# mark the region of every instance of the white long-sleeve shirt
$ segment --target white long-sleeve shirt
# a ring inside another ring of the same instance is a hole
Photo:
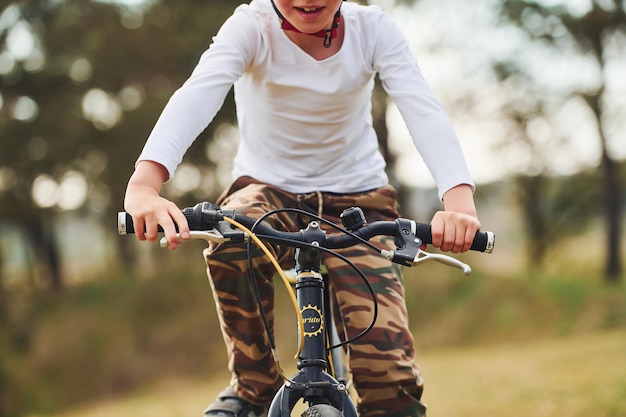
[[[254,0],[248,5],[241,5],[224,24],[184,85],[173,94],[150,135],[138,160],[153,160],[165,166],[171,177],[190,145],[214,118],[230,88],[234,85],[240,140],[232,174],[234,178],[247,175],[294,193],[303,193],[317,190],[341,193],[357,192],[380,187],[388,182],[384,162],[372,124],[371,103],[374,75],[378,73],[385,89],[400,111],[417,148],[436,182],[440,197],[449,189],[460,184],[473,185],[456,135],[445,111],[434,97],[422,75],[405,37],[389,16],[377,7],[344,2],[341,9],[345,33],[342,47],[334,56],[318,61],[294,44],[283,31],[269,0]]]

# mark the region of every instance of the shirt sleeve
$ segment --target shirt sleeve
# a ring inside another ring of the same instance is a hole
[[[379,75],[385,90],[394,101],[400,112],[416,147],[436,182],[440,199],[446,191],[460,184],[468,184],[474,187],[459,141],[446,112],[442,105],[434,96],[423,75],[404,35],[399,28],[386,13],[380,13],[377,24],[380,25],[375,32],[379,35],[375,44],[373,66]]]
[[[157,121],[137,161],[148,160],[158,162],[166,168],[171,179],[176,168],[181,162],[186,151],[213,119],[223,104],[225,98],[235,81],[240,78],[254,56],[254,52],[261,38],[256,17],[246,4],[237,8],[231,17],[227,19],[214,38],[209,48],[203,53],[191,75],[179,89],[170,98]]]

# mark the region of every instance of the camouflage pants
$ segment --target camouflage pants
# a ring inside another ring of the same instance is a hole
[[[422,383],[419,369],[414,362],[413,338],[409,330],[401,272],[398,266],[361,247],[340,250],[363,271],[377,292],[379,311],[375,326],[363,337],[348,346],[348,363],[358,395],[357,407],[361,417],[379,416],[394,417],[424,416],[425,408],[420,402]],[[267,338],[247,276],[248,260],[244,244],[211,244],[205,252],[209,276],[229,357],[229,368],[232,373],[232,384],[241,397],[254,404],[267,405],[282,382],[271,355]],[[248,177],[241,177],[216,202],[223,207],[257,218],[270,210],[286,207],[299,208],[315,214],[321,213],[328,220],[340,224],[339,214],[346,208],[357,206],[362,208],[368,222],[398,218],[396,192],[391,186],[356,194],[341,195],[329,193],[292,194]],[[372,302],[370,294],[360,278],[348,266],[334,257],[328,256],[323,260],[329,272],[330,291],[340,314],[340,333],[352,338],[368,326],[371,320]],[[273,284],[274,268],[267,259],[259,253],[253,261],[264,310],[271,327],[273,323],[274,289]],[[283,230],[297,231],[307,225],[311,218],[290,213],[280,213],[269,218],[273,227]],[[293,267],[293,250],[284,247],[270,246],[284,270]],[[389,237],[371,240],[380,247],[393,245]]]

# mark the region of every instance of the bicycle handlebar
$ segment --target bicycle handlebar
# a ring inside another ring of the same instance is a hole
[[[263,240],[295,247],[313,244],[329,249],[338,249],[352,246],[379,235],[392,236],[398,249],[392,253],[382,253],[394,262],[405,265],[415,264],[421,243],[432,244],[431,224],[418,223],[409,219],[399,218],[394,221],[378,221],[368,224],[364,222],[351,228],[351,234],[335,234],[327,235],[322,229],[310,226],[305,230],[301,230],[297,232],[284,232],[276,230],[266,224],[258,223],[256,219],[236,213],[232,210],[226,210],[211,203],[204,202],[182,210],[187,220],[191,231],[217,231],[216,235],[223,241],[243,241],[246,233],[232,228],[229,224],[224,222],[224,218],[228,217],[250,229],[254,228],[254,233]],[[495,236],[492,232],[478,231],[470,249],[476,251],[492,253],[495,243]],[[121,211],[118,215],[118,231],[121,236],[134,232],[132,217],[127,213]]]

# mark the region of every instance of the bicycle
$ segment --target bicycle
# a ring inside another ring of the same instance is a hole
[[[225,210],[211,203],[204,202],[182,210],[191,230],[190,239],[200,239],[210,242],[255,242],[270,258],[278,273],[286,284],[297,314],[299,341],[296,356],[298,373],[289,379],[280,369],[277,353],[269,327],[265,321],[272,353],[285,382],[275,395],[269,407],[268,417],[281,417],[290,416],[296,404],[301,401],[309,405],[301,416],[306,417],[357,417],[356,408],[348,392],[348,377],[343,361],[342,350],[344,346],[367,332],[375,323],[377,311],[375,291],[370,287],[370,292],[374,301],[374,310],[371,325],[359,335],[344,341],[339,341],[328,296],[327,276],[322,272],[321,257],[323,251],[338,256],[354,268],[367,283],[367,278],[353,263],[331,250],[365,244],[390,261],[406,266],[414,266],[433,261],[461,269],[465,275],[471,274],[471,268],[466,264],[448,255],[428,253],[422,249],[422,245],[432,243],[430,225],[399,217],[394,221],[378,221],[368,224],[360,208],[352,207],[341,214],[343,229],[317,216],[298,209],[283,209],[269,212],[257,219],[237,214],[232,210]],[[306,228],[296,232],[281,232],[265,224],[263,220],[277,211],[292,211],[309,215],[312,219]],[[295,247],[295,279],[289,280],[263,242]],[[478,231],[470,249],[491,254],[495,244],[495,235],[491,232]],[[382,250],[367,241],[378,234],[393,237],[396,251]],[[123,236],[134,232],[132,218],[126,212],[118,212],[118,233]],[[338,230],[341,234],[328,234],[320,227],[320,222]],[[161,246],[167,247],[167,241],[162,237]],[[295,281],[295,294],[290,287]],[[252,286],[255,280],[251,277]]]

